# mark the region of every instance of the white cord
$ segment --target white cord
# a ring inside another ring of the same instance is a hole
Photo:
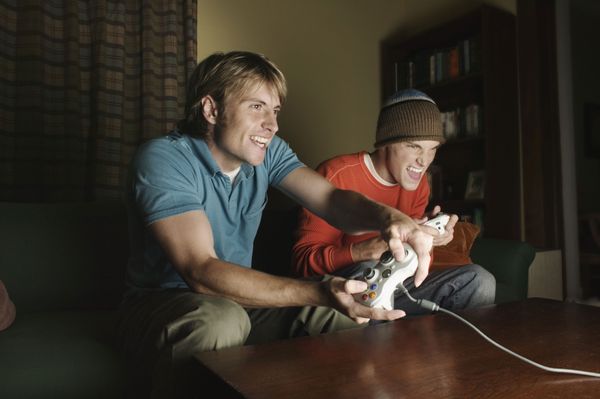
[[[454,317],[461,321],[474,330],[481,336],[490,343],[505,352],[529,364],[546,371],[557,373],[573,374],[586,376],[600,378],[600,373],[598,373],[573,369],[555,368],[542,365],[514,352],[496,342],[487,336],[471,323],[460,316],[448,310],[441,307],[437,304],[431,301],[413,298],[405,287],[401,284],[397,285],[409,299],[424,308],[433,311],[439,311],[445,313]]]

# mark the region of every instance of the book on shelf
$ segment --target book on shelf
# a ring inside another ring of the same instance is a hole
[[[459,50],[458,46],[453,46],[455,47],[450,48],[448,52],[448,76],[451,80],[457,78],[461,75],[460,70],[459,59]]]
[[[405,58],[394,62],[394,85],[395,91],[407,88],[420,88],[430,86],[474,73],[479,72],[481,67],[481,52],[480,39],[478,35],[460,41],[449,47],[417,51]]]
[[[464,107],[458,107],[441,113],[443,134],[446,140],[449,141],[461,138],[474,137],[480,137],[482,134],[482,107],[478,104],[470,104]]]
[[[481,106],[478,104],[471,104],[466,106],[464,112],[464,132],[466,137],[477,137],[481,136],[482,132],[481,128],[482,124],[482,117]]]

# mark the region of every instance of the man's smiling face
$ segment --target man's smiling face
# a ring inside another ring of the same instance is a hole
[[[258,83],[239,95],[231,95],[225,98],[225,104],[220,108],[222,114],[218,116],[214,129],[213,136],[209,146],[217,163],[223,171],[227,172],[235,169],[245,162],[256,167],[263,162],[267,148],[278,129],[277,117],[281,107],[280,100],[275,89],[267,84]]]

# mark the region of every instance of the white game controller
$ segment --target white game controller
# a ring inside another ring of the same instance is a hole
[[[439,234],[443,234],[445,232],[445,228],[450,218],[451,217],[447,214],[439,212],[434,218],[433,218],[423,223],[423,225],[429,226],[434,228],[438,230]]]
[[[418,266],[418,259],[416,253],[409,244],[403,243],[405,250],[405,257],[402,262],[397,262],[390,251],[384,252],[376,266],[372,268],[366,268],[361,279],[368,284],[367,290],[354,296],[357,301],[367,306],[375,308],[382,308],[388,310],[392,310],[394,306],[394,292],[397,286],[409,277],[413,276]]]

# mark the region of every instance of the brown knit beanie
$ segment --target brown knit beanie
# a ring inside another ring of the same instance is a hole
[[[403,141],[433,140],[442,143],[446,140],[443,135],[441,115],[437,106],[433,100],[425,94],[417,90],[411,89],[398,91],[390,97],[384,104],[380,112],[377,125],[375,147],[379,147],[392,142]]]

